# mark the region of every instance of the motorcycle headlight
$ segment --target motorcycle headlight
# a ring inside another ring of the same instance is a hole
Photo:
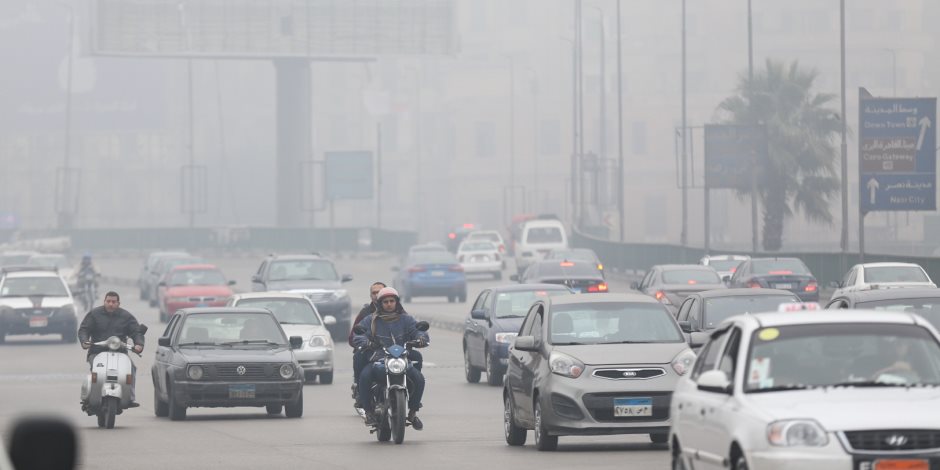
[[[677,355],[671,364],[673,368],[678,375],[683,376],[691,370],[697,357],[693,351],[688,349]]]
[[[339,300],[345,298],[347,295],[347,290],[343,289],[338,289],[334,291],[333,292],[332,296],[334,300]]]
[[[386,362],[386,366],[389,372],[393,374],[403,374],[406,368],[407,362],[402,358],[391,358]]]
[[[312,336],[308,342],[309,346],[314,347],[325,347],[329,345],[330,341],[329,337],[323,336],[318,336],[314,335],[316,336]]]
[[[279,373],[282,378],[287,379],[291,378],[294,374],[294,367],[290,364],[284,364],[279,367]]]
[[[194,365],[190,365],[187,369],[187,375],[190,379],[195,380],[201,380],[204,375],[204,369],[202,366]]]
[[[107,346],[111,351],[116,351],[122,348],[125,344],[117,337],[112,335],[107,341]]]
[[[552,352],[549,359],[550,367],[553,373],[570,378],[577,378],[583,373],[585,366],[582,362],[568,355],[558,352]]]
[[[817,421],[810,419],[797,419],[795,420],[789,420],[777,421],[770,424],[767,429],[767,436],[769,443],[776,446],[791,447],[797,446],[816,447],[820,447],[828,444],[828,436],[825,430]]]
[[[495,339],[497,343],[512,344],[515,338],[517,337],[518,333],[495,333]]]

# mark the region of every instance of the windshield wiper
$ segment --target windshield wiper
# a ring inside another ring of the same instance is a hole
[[[178,344],[178,347],[199,346],[219,346],[226,345],[228,344],[223,344],[211,342],[189,342],[185,343],[182,343]]]
[[[615,341],[611,342],[593,343],[595,344],[645,344],[660,343],[656,341],[632,341],[626,340],[624,341]]]
[[[497,316],[498,319],[511,318],[522,318],[525,316],[521,315],[500,315],[502,316]]]
[[[559,346],[576,345],[599,344],[597,343],[593,343],[573,342],[565,342],[563,343],[551,343],[555,346]]]
[[[787,384],[783,385],[754,389],[747,390],[748,393],[756,393],[773,392],[780,391],[801,390],[805,390],[809,388],[808,386],[801,384]]]
[[[281,346],[285,345],[267,340],[242,340],[240,341],[234,341],[222,343],[220,344],[225,345],[232,346],[239,345],[262,345]]]
[[[825,387],[866,387],[864,388],[873,387],[908,387],[914,385],[909,383],[893,383],[881,381],[869,380],[864,380],[862,381],[848,381],[825,385]]]

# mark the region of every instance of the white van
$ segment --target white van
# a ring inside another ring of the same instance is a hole
[[[565,225],[558,219],[536,219],[525,222],[521,232],[521,237],[516,243],[514,253],[517,271],[520,275],[534,262],[541,261],[551,250],[568,248],[568,239]]]

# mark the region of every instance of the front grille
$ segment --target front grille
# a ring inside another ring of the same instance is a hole
[[[601,422],[634,422],[659,421],[668,419],[672,392],[628,392],[620,393],[614,392],[612,393],[590,393],[583,396],[582,401],[594,419]],[[652,416],[640,417],[614,417],[614,398],[651,398],[653,406]]]
[[[217,298],[215,297],[201,297],[193,296],[195,297],[190,297],[187,299],[191,302],[213,302],[217,300]]]
[[[274,368],[263,364],[226,364],[222,365],[216,365],[214,369],[216,377],[224,379],[253,379],[269,377],[273,375]],[[238,374],[239,367],[244,367],[244,374]]]
[[[904,451],[915,451],[935,449],[940,448],[940,430],[873,430],[869,431],[851,431],[843,433],[847,444],[855,451],[874,451],[881,452]]]
[[[617,369],[599,369],[594,371],[593,374],[596,377],[615,380],[627,380],[648,379],[662,376],[666,374],[665,370],[661,368],[621,368]]]

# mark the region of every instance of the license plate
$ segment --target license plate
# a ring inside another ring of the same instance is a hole
[[[445,272],[443,271],[437,270],[431,272],[431,275],[435,277],[441,277],[445,275]]]
[[[788,290],[793,288],[793,285],[789,283],[784,283],[780,284],[776,284],[774,288],[779,289]]]
[[[251,384],[239,384],[237,385],[229,385],[229,398],[238,399],[255,399],[255,385]]]
[[[652,416],[652,398],[614,398],[614,417],[645,417]]]
[[[929,470],[930,466],[928,460],[920,459],[910,459],[898,460],[893,459],[889,460],[875,460],[873,468],[875,470]]]
[[[32,328],[40,328],[48,326],[48,318],[41,316],[34,316],[29,319],[29,326]]]

